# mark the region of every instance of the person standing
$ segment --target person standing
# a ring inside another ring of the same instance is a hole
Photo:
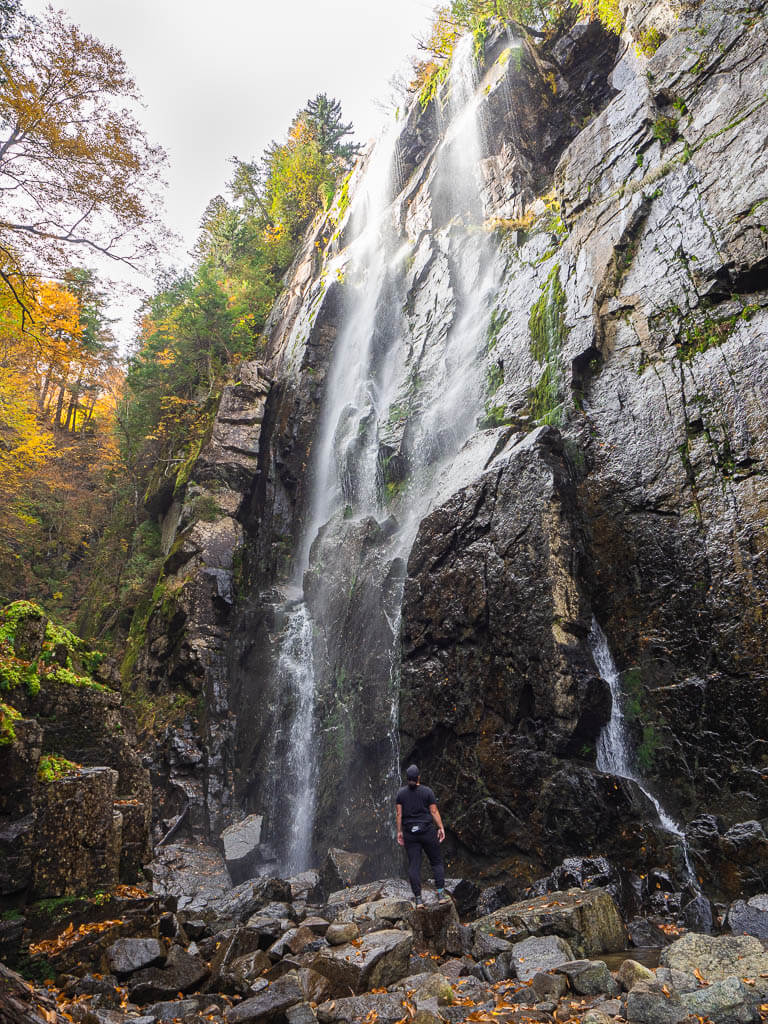
[[[417,909],[424,906],[421,887],[421,872],[422,852],[426,852],[432,869],[439,903],[446,903],[451,900],[444,891],[445,873],[440,847],[445,838],[445,832],[435,796],[431,788],[420,784],[420,775],[418,767],[412,764],[406,771],[407,784],[397,791],[396,801],[397,839],[399,845],[404,846],[407,854],[409,879]]]

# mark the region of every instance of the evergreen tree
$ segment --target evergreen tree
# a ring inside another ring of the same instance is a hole
[[[349,166],[361,150],[360,144],[342,140],[353,133],[353,123],[344,124],[342,118],[341,103],[336,99],[329,98],[326,93],[318,93],[314,98],[309,100],[305,109],[297,116],[305,123],[316,143],[322,156],[337,160]]]

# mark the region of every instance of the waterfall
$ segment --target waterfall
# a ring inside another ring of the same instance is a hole
[[[655,808],[661,827],[679,841],[683,856],[687,879],[698,892],[698,881],[690,859],[690,853],[687,839],[681,827],[664,808],[660,801],[652,794],[643,780],[632,765],[632,751],[623,710],[623,697],[619,674],[605,635],[597,620],[593,618],[589,639],[594,662],[600,676],[608,683],[612,699],[610,720],[603,728],[598,739],[596,765],[598,770],[634,782]]]
[[[296,872],[310,865],[314,813],[321,813],[324,798],[335,808],[358,798],[358,813],[391,829],[391,803],[399,774],[398,719],[401,609],[406,561],[421,521],[436,499],[461,485],[478,467],[456,458],[476,429],[486,389],[484,360],[490,311],[500,269],[484,231],[481,165],[484,147],[472,36],[457,43],[445,92],[444,137],[434,154],[429,187],[432,233],[415,238],[401,222],[394,190],[404,184],[398,170],[398,137],[394,124],[377,143],[353,191],[343,251],[327,264],[326,274],[343,282],[344,307],[329,368],[309,470],[311,486],[304,526],[297,550],[295,583],[304,598],[289,611],[281,636],[275,688],[289,721],[274,729],[283,735],[271,761],[282,785],[265,793],[271,807],[263,807],[281,863]],[[408,277],[425,236],[430,247],[424,263],[441,267],[445,309],[443,328],[434,330],[432,314],[408,307],[407,295],[419,295],[415,275]],[[317,785],[331,754],[338,759],[322,790]],[[366,579],[358,580],[357,565],[364,565]],[[381,834],[382,828],[370,826],[369,835]]]
[[[288,692],[293,708],[287,740],[286,761],[283,771],[286,777],[276,779],[278,789],[283,788],[287,795],[285,810],[289,827],[285,867],[289,873],[297,873],[306,868],[310,857],[312,827],[314,816],[315,792],[313,783],[314,757],[313,745],[314,681],[312,646],[312,624],[305,605],[302,601],[290,614],[285,628],[278,666],[280,681]]]

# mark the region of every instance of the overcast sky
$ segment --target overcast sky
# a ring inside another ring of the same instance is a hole
[[[233,154],[243,159],[258,157],[270,140],[282,137],[295,113],[320,91],[340,99],[346,120],[353,122],[359,139],[374,135],[383,116],[374,103],[387,97],[389,79],[415,50],[415,37],[423,31],[437,2],[430,0],[192,0],[70,0],[62,6],[73,21],[104,42],[119,47],[146,101],[145,124],[151,140],[164,146],[169,157],[167,209],[169,226],[184,237],[183,252],[193,246],[201,214],[211,197],[223,192],[231,171],[228,161]],[[25,0],[25,9],[37,14],[48,5],[44,0]],[[119,330],[125,341],[126,325]]]

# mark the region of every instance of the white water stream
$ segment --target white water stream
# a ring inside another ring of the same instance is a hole
[[[698,891],[698,880],[690,859],[690,853],[687,839],[681,827],[669,814],[647,786],[632,764],[632,750],[623,709],[624,699],[621,687],[620,676],[604,633],[597,620],[593,618],[589,640],[594,662],[599,674],[609,685],[612,700],[610,720],[603,728],[598,739],[596,765],[598,770],[634,782],[655,808],[661,827],[679,841],[682,852],[687,879]]]
[[[433,205],[441,207],[436,242],[447,262],[454,313],[442,335],[419,340],[404,311],[408,262],[415,247],[395,218],[393,189],[398,155],[395,126],[379,140],[353,195],[348,232],[352,240],[328,273],[344,275],[345,309],[334,349],[311,464],[312,489],[305,527],[297,551],[295,581],[299,586],[312,560],[319,560],[328,579],[343,573],[348,555],[343,542],[311,548],[322,527],[335,517],[353,525],[368,515],[381,521],[394,514],[398,523],[380,560],[385,569],[398,557],[406,560],[421,521],[440,490],[441,499],[451,484],[453,461],[475,429],[485,394],[484,356],[491,302],[498,272],[482,229],[481,167],[483,147],[472,36],[457,44],[448,81],[444,141],[434,156]],[[291,872],[309,867],[316,802],[317,750],[316,667],[313,662],[313,625],[307,605],[302,602],[289,611],[283,634],[278,670],[280,686],[290,693],[291,720],[287,728],[287,753],[280,768],[285,808],[291,819],[280,858]],[[378,683],[389,688],[389,717],[380,726],[389,733],[391,763],[380,767],[383,789],[394,788],[398,775],[399,604],[403,596],[400,582],[395,615],[386,612],[391,633],[387,655],[391,678]],[[382,451],[396,442],[409,467],[393,498],[382,477]],[[405,393],[413,400],[407,414],[407,434],[391,441],[403,419],[398,410]],[[405,386],[418,380],[418,389]]]

